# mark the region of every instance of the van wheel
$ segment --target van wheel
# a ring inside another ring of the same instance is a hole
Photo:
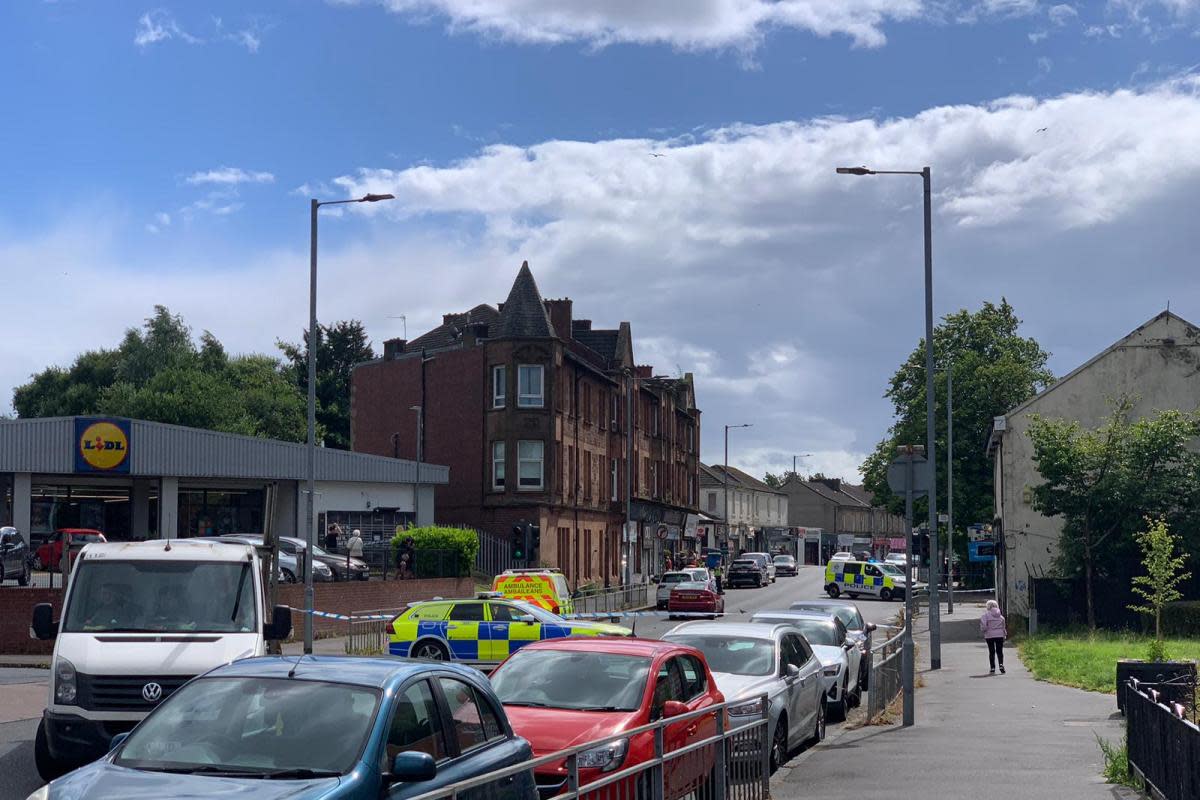
[[[893,597],[893,593],[891,589],[886,587],[881,590],[880,595],[880,599],[884,601],[891,601]]]
[[[443,644],[435,640],[422,640],[414,644],[410,653],[410,657],[436,661],[449,661],[449,653]]]
[[[826,587],[826,592],[831,598],[835,599],[839,596],[840,592],[839,588],[836,584],[832,583]]]
[[[50,782],[64,775],[70,770],[69,766],[54,759],[49,750],[45,729],[44,719],[38,726],[34,742],[35,767],[43,781]]]

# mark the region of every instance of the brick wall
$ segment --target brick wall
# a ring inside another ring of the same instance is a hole
[[[401,581],[378,581],[315,584],[315,607],[319,610],[345,614],[365,610],[403,608],[407,603],[434,597],[471,597],[474,591],[474,581],[468,577]],[[0,591],[0,655],[29,654],[51,654],[54,642],[29,639],[33,606],[43,602],[53,603],[56,618],[61,608],[62,589],[30,589],[6,588]],[[296,584],[279,587],[278,603],[294,607],[304,607],[304,586]],[[319,632],[344,633],[347,622],[317,618],[315,629]],[[303,626],[303,614],[293,613],[294,638],[301,638]]]
[[[25,588],[6,587],[0,590],[0,654],[8,655],[21,654],[50,654],[53,650],[53,641],[38,641],[29,637],[29,629],[31,624],[33,607],[40,603],[49,602],[54,606],[56,618],[61,608],[63,589]]]

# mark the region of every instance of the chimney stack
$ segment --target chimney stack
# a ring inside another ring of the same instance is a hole
[[[393,360],[397,357],[405,352],[406,344],[406,339],[396,338],[384,340],[384,360]]]

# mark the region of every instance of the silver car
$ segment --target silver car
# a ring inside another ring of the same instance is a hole
[[[759,552],[745,552],[738,555],[738,559],[753,558],[763,563],[767,570],[767,575],[769,583],[775,583],[777,579],[776,568],[772,557],[769,553]]]
[[[762,717],[761,695],[767,694],[772,772],[785,761],[795,746],[824,739],[826,715],[821,663],[801,634],[792,625],[767,625],[747,623],[727,624],[707,622],[681,624],[663,636],[663,640],[695,647],[703,653],[719,689],[727,700],[734,703],[728,710],[731,727],[749,724]]]
[[[863,690],[869,690],[868,681],[869,672],[868,667],[871,635],[877,628],[876,624],[866,622],[858,606],[852,600],[836,599],[817,599],[793,602],[788,610],[835,614],[847,628],[848,636],[857,642],[862,653],[859,682]]]
[[[790,624],[800,631],[822,664],[828,714],[831,720],[839,722],[844,720],[850,707],[856,707],[861,701],[862,652],[857,642],[849,637],[845,626],[831,611],[809,612],[785,610],[763,610],[755,613],[751,618],[752,623]]]
[[[663,573],[659,578],[656,593],[656,609],[663,610],[667,608],[671,591],[678,583],[690,582],[694,580],[693,576],[687,571],[679,570],[681,571],[672,571]]]
[[[278,551],[278,579],[284,583],[295,583],[304,581],[303,565],[297,557],[288,552],[281,546]],[[216,538],[221,541],[250,545],[257,548],[263,546],[263,539],[260,535],[246,534],[228,534]],[[325,582],[334,580],[333,574],[328,566],[318,561],[313,562],[313,576],[314,582]]]

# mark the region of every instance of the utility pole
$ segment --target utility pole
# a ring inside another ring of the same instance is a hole
[[[952,387],[953,373],[953,360],[948,358],[946,367],[947,399],[947,524],[948,531],[947,560],[947,586],[948,614],[954,614],[953,584],[954,580],[954,557],[953,536],[954,530],[953,507],[953,391]]]
[[[420,503],[419,496],[420,492],[421,468],[423,457],[423,407],[419,405],[414,405],[409,408],[417,414],[416,441],[416,480],[414,484],[414,527],[420,527],[419,513]]]
[[[904,637],[902,645],[902,683],[903,705],[903,726],[907,727],[915,725],[915,658],[912,625],[914,607],[913,552],[914,545],[913,528],[913,494],[915,474],[913,460],[915,447],[911,445],[902,448],[905,461],[905,521],[906,545],[906,572]]]

